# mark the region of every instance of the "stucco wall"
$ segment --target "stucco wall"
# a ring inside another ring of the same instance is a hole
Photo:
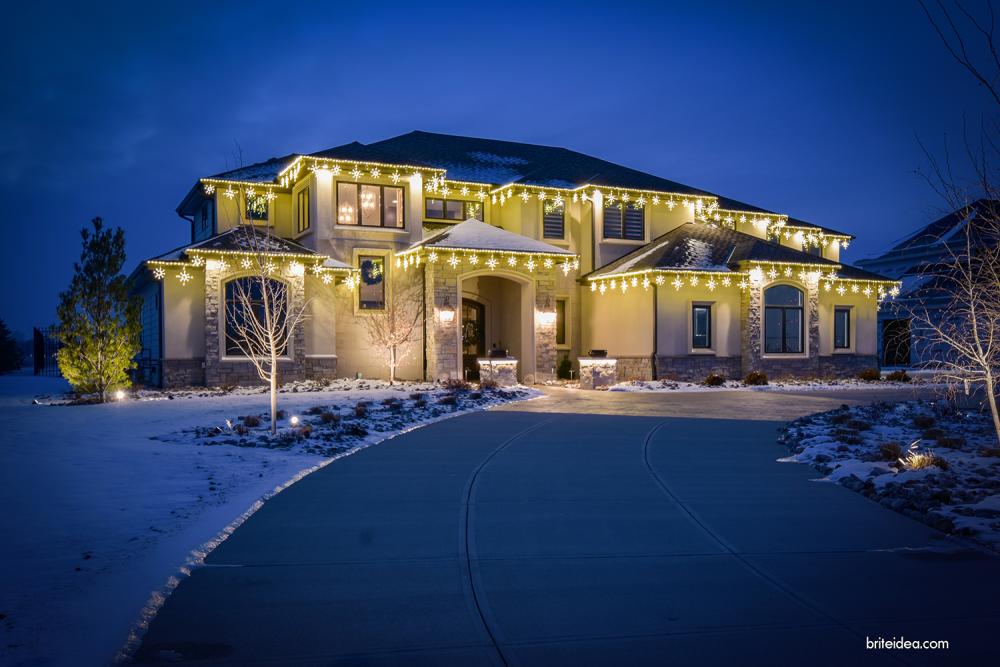
[[[843,354],[854,354],[872,356],[877,354],[877,301],[862,294],[855,294],[848,292],[843,296],[834,291],[821,291],[819,302],[820,326],[820,355]],[[851,307],[851,337],[852,347],[846,351],[833,349],[834,323],[834,309],[839,306]]]
[[[668,283],[657,288],[658,336],[657,353],[662,356],[696,355],[701,356],[738,356],[740,352],[740,290],[735,284],[728,287],[719,287],[710,292],[701,280],[698,288],[685,284],[678,291]],[[712,332],[713,346],[710,351],[695,350],[691,347],[692,307],[695,303],[711,305],[712,311]]]
[[[609,292],[603,295],[585,289],[582,299],[582,320],[583,332],[581,353],[585,355],[592,349],[606,349],[610,356],[641,356],[650,357],[653,353],[653,290],[631,289],[624,294]]]
[[[164,332],[163,351],[163,359],[182,359],[203,358],[205,354],[205,287],[203,270],[189,269],[193,278],[185,285],[177,279],[175,271],[170,271],[164,280],[163,289],[163,328]]]

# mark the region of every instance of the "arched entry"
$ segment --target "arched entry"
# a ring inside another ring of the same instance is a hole
[[[532,381],[535,373],[534,308],[534,282],[527,277],[511,272],[485,270],[462,274],[459,279],[458,291],[461,303],[458,310],[461,314],[460,330],[462,353],[462,373],[472,379],[478,375],[478,358],[487,355],[493,350],[507,350],[509,355],[518,359],[518,376],[521,381]],[[482,347],[478,343],[477,336],[482,338]]]

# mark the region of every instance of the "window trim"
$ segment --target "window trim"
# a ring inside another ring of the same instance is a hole
[[[303,235],[311,231],[311,219],[310,202],[311,196],[308,187],[304,187],[296,193],[296,209],[295,213],[296,237]],[[305,226],[301,225],[304,218]]]
[[[833,335],[832,337],[833,349],[835,353],[841,353],[852,352],[854,348],[853,331],[852,321],[853,307],[844,305],[835,305],[833,311]],[[846,346],[838,346],[836,333],[837,323],[837,316],[839,312],[844,312],[847,314],[846,327]]]
[[[430,221],[457,224],[471,218],[485,222],[485,207],[484,202],[475,200],[459,199],[440,197],[430,197],[424,196],[423,215],[424,219]],[[429,215],[427,211],[427,204],[428,200],[433,200],[442,202],[442,212],[446,211],[448,202],[458,202],[462,204],[462,211],[463,217],[459,219],[444,217],[438,217]],[[469,215],[468,211],[469,205],[478,205],[482,214],[482,219]]]
[[[564,302],[564,329],[565,343],[555,343],[556,349],[563,350],[567,350],[572,349],[572,319],[571,314],[572,302],[571,297],[567,294],[558,294],[554,300],[555,303]],[[558,327],[555,334],[558,335]]]
[[[762,310],[761,325],[761,351],[764,356],[792,357],[796,356],[803,357],[808,356],[808,342],[806,336],[807,329],[806,322],[807,312],[806,308],[807,300],[807,292],[800,286],[788,283],[774,283],[762,289],[761,294],[761,306]],[[802,298],[802,304],[798,306],[766,306],[766,293],[771,289],[782,286],[792,287],[797,290]],[[769,309],[781,311],[781,351],[767,351],[767,313]],[[798,310],[800,314],[800,322],[799,333],[801,344],[801,349],[794,351],[787,350],[786,329],[786,314],[787,310]]]
[[[253,279],[259,277],[252,273],[240,272],[226,277],[219,283],[221,310],[220,320],[223,325],[218,328],[219,344],[219,358],[221,362],[251,362],[251,357],[240,354],[228,354],[228,330],[229,308],[227,297],[227,286],[234,281],[248,278]],[[280,362],[287,362],[292,361],[294,353],[294,336],[290,336],[284,354],[279,355],[276,359]],[[287,281],[272,277],[268,279],[284,284],[287,290],[291,290],[291,286]]]
[[[702,354],[712,352],[715,350],[714,328],[713,324],[714,314],[714,302],[692,301],[690,304],[689,348],[692,354]],[[708,311],[708,329],[707,334],[708,344],[704,346],[695,345],[695,311],[698,309],[704,309]]]
[[[402,231],[406,230],[407,217],[406,212],[406,188],[401,184],[395,185],[356,181],[347,181],[339,180],[334,182],[334,217],[335,227],[344,229]],[[379,225],[362,225],[360,211],[361,189],[364,186],[379,188]],[[339,218],[339,196],[341,184],[354,186],[356,190],[356,198],[357,206],[355,210],[356,223],[340,223]],[[399,207],[400,218],[404,224],[390,227],[385,224],[385,188],[391,188],[400,190],[402,200]]]
[[[250,217],[250,210],[248,206],[248,200],[250,196],[249,192],[244,192],[242,199],[242,209],[243,219],[247,222],[253,224],[261,224],[265,226],[270,226],[272,202],[266,200],[266,194],[255,193],[254,197],[264,197],[266,205],[266,210],[263,218]]]
[[[357,247],[352,250],[352,265],[360,270],[360,262],[362,257],[379,257],[383,259],[384,275],[383,279],[384,289],[384,297],[386,306],[390,303],[392,292],[392,284],[390,279],[391,267],[390,257],[393,251],[383,248]],[[358,294],[352,297],[353,311],[355,316],[365,316],[371,314],[384,313],[387,308],[377,309],[360,309],[360,284],[357,289]]]
[[[629,203],[618,202],[614,204],[605,203],[602,203],[601,236],[602,242],[633,243],[645,243],[648,237],[648,224],[645,205],[640,208],[635,208]],[[642,226],[642,238],[629,238],[625,236],[625,207],[642,212],[643,219]],[[609,208],[617,208],[621,213],[620,236],[607,236],[607,226],[606,213]]]
[[[545,212],[546,201],[541,201],[541,224],[542,238],[552,240],[560,240],[564,241],[566,238],[566,206],[565,201],[559,208],[561,213],[560,216],[560,228],[561,234],[557,236],[549,236],[546,232],[546,216],[550,215]]]

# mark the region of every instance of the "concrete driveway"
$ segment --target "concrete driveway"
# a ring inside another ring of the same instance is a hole
[[[775,442],[782,420],[866,397],[809,397],[747,393],[642,396],[550,391],[544,399],[438,423],[350,456],[310,476],[267,503],[180,585],[153,622],[137,657],[140,662],[204,661],[236,664],[675,665],[720,663],[753,664],[925,664],[996,663],[1000,654],[994,635],[1000,624],[1000,559],[965,546],[841,487],[812,481],[817,472],[803,465],[776,463],[787,452]],[[866,650],[866,637],[949,641],[949,650]],[[699,413],[713,417],[631,416],[637,403],[648,403],[647,415]]]

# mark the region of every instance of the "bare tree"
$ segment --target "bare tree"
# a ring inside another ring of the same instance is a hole
[[[399,279],[390,291],[384,310],[367,312],[361,319],[367,334],[373,345],[380,349],[389,368],[390,383],[395,383],[397,367],[407,359],[412,352],[412,344],[420,339],[423,310],[423,293],[420,283],[415,281],[405,282]]]
[[[295,331],[306,319],[308,303],[304,297],[296,299],[288,282],[278,278],[280,268],[273,259],[275,239],[267,226],[257,230],[251,221],[241,225],[241,239],[249,258],[249,274],[229,282],[233,290],[232,299],[226,299],[226,336],[253,365],[261,379],[269,385],[271,433],[275,435],[277,428],[277,393],[279,373],[278,359],[286,355]]]

